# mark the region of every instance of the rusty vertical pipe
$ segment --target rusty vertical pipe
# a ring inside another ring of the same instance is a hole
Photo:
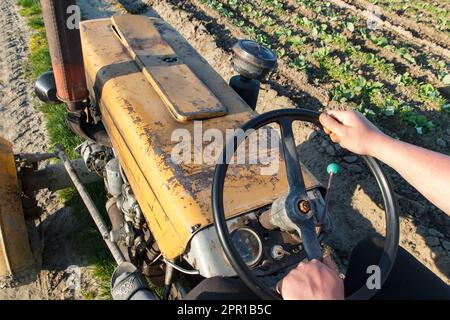
[[[83,102],[88,99],[89,94],[87,89],[81,43],[79,26],[74,26],[68,23],[69,19],[73,19],[73,11],[71,10],[76,4],[76,0],[40,0],[42,9],[52,64],[57,90],[57,97],[62,101],[66,103],[70,112],[81,111],[84,107]]]
[[[78,22],[79,17],[72,16],[77,13],[76,0],[40,0],[43,14],[49,48],[54,76],[56,84],[57,97],[67,105],[68,115],[68,125],[73,132],[85,139],[97,142],[102,145],[110,146],[110,141],[102,123],[93,124],[87,116],[85,111],[88,105],[89,93],[86,82],[81,40]]]

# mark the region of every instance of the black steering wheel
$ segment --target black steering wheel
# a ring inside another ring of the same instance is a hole
[[[314,217],[317,213],[314,202],[309,199],[306,190],[296,149],[292,127],[293,121],[303,121],[312,123],[322,128],[319,120],[320,112],[304,109],[283,109],[265,113],[255,117],[242,126],[242,131],[227,142],[215,168],[212,191],[212,204],[215,227],[220,241],[226,256],[237,274],[246,285],[260,298],[268,300],[281,299],[280,295],[266,285],[252,273],[234,246],[226,222],[223,199],[224,185],[228,165],[234,153],[246,137],[245,132],[251,129],[255,130],[272,123],[277,123],[280,128],[282,145],[288,182],[288,193],[284,201],[285,216],[281,219],[300,233],[308,260],[317,259],[322,261],[322,248],[315,228]],[[383,252],[378,265],[380,269],[380,283],[383,285],[391,270],[396,257],[399,240],[399,225],[396,200],[389,182],[378,161],[368,155],[362,157],[374,176],[381,191],[384,203],[386,220],[386,238]],[[370,299],[378,290],[364,286],[346,299]]]

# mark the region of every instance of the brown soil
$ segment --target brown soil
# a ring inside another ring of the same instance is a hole
[[[381,48],[374,45],[371,41],[362,39],[358,33],[348,34],[351,45],[359,47],[361,51],[366,52],[375,53],[376,55],[385,59],[387,63],[392,63],[399,74],[403,74],[407,70],[414,78],[429,82],[437,87],[443,87],[443,85],[429,69],[423,69],[417,65],[413,65],[408,62],[393,50],[386,48]],[[398,85],[395,81],[394,77],[387,77],[384,75],[379,75],[375,74],[365,67],[361,61],[356,61],[350,58],[353,65],[359,69],[358,74],[362,75],[369,80],[382,82],[389,91],[395,93],[395,96],[404,100],[420,108],[422,104],[418,97],[417,90],[411,90],[411,87]],[[319,15],[311,10],[297,5],[294,1],[290,1],[288,6],[284,8],[283,16],[285,21],[278,21],[274,18],[277,23],[288,25],[298,33],[302,29],[290,25],[288,19],[296,14],[307,17],[311,20],[327,25],[329,30],[336,28],[327,19],[326,15]],[[308,48],[308,51],[313,52],[320,44],[312,43],[314,44],[304,44],[303,49]],[[343,18],[351,15],[349,12],[338,7],[336,8],[340,13]],[[346,54],[336,45],[333,50],[336,50],[334,54],[339,56],[341,53],[345,58]]]
[[[424,36],[432,42],[436,43],[446,48],[449,48],[450,36],[444,31],[436,30],[433,26],[437,25],[437,18],[432,14],[424,10],[420,11],[423,19],[427,17],[426,21],[416,22],[416,14],[413,14],[399,10],[395,11],[390,11],[379,6],[381,15],[390,20],[393,24],[401,26],[409,31],[416,36],[420,38]],[[348,0],[347,2],[351,3],[360,8],[364,8],[369,2],[362,0]],[[439,6],[436,2],[434,5]]]
[[[343,107],[329,98],[329,88],[320,86],[321,78],[321,72],[316,68],[313,72],[317,77],[310,79],[310,76],[304,72],[300,72],[290,67],[285,59],[279,59],[278,70],[269,77],[269,83],[281,93],[288,95],[299,105],[307,105],[311,108],[318,109],[325,107]],[[213,35],[218,46],[227,51],[235,41],[247,37],[240,30],[218,14],[215,10],[197,0],[192,1],[185,1],[177,2],[178,6],[182,8],[189,15],[189,19],[194,19],[203,24],[208,31]],[[303,92],[303,96],[296,96],[299,90]],[[174,3],[174,1],[166,1],[169,3]],[[225,26],[225,28],[220,27]]]
[[[449,38],[442,35],[431,28],[420,25],[420,26],[415,22],[401,16],[390,13],[380,7],[382,17],[387,17],[390,21],[379,19],[380,25],[388,30],[396,33],[403,37],[407,40],[412,43],[420,44],[425,49],[443,57],[448,60],[450,59],[449,42]],[[375,15],[366,9],[371,7],[370,3],[364,0],[354,0],[345,2],[341,0],[331,0],[332,3],[347,9],[363,18],[377,19]]]
[[[413,77],[429,83],[438,88],[446,86],[441,81],[437,79],[435,72],[437,72],[431,66],[411,64],[402,57],[391,48],[382,48],[375,45],[370,41],[362,39],[358,33],[354,33],[348,37],[353,44],[361,46],[362,51],[375,53],[378,57],[382,57],[389,63],[393,63],[396,70],[400,73],[408,72]],[[293,0],[292,0],[287,3],[289,3],[292,14],[299,13],[303,16],[305,16],[312,20],[328,25],[330,30],[334,28],[327,19],[326,16],[320,15],[310,10],[300,6]],[[399,41],[398,34],[385,30],[384,34],[390,39],[390,43],[394,45],[400,45],[404,41]],[[347,10],[342,6],[332,4],[330,5],[338,10],[343,17],[352,16],[351,11]],[[418,62],[418,52],[423,52],[416,45],[415,43],[410,43],[411,47],[415,49],[410,51],[412,55]]]

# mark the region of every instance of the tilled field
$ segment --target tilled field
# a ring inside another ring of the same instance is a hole
[[[347,2],[351,3],[361,9],[371,8],[372,3],[377,5],[376,11],[391,22],[404,28],[419,38],[423,38],[449,49],[450,24],[449,21],[450,3],[447,1],[425,1],[421,0],[417,1],[401,0],[397,1],[381,0],[371,0],[367,1],[363,0],[352,0]]]
[[[373,10],[370,2],[361,0],[334,0],[327,2],[315,0],[273,0],[239,1],[233,0],[149,1],[78,0],[84,19],[104,18],[119,13],[130,13],[161,17],[168,22],[186,38],[226,81],[233,75],[230,48],[238,38],[251,38],[272,48],[279,55],[279,67],[263,83],[257,110],[263,112],[280,108],[304,107],[319,110],[330,108],[351,108],[360,110],[390,135],[448,154],[450,143],[449,112],[450,56],[448,24],[437,25],[439,15],[422,13],[423,19],[418,20],[412,16],[426,10],[419,5],[411,5],[414,9],[398,9],[384,5],[385,1],[377,1],[379,6]],[[335,179],[336,186],[333,200],[335,233],[329,241],[343,270],[347,266],[349,253],[358,240],[375,233],[383,234],[384,221],[380,195],[373,180],[360,160],[332,143],[319,132],[305,124],[296,129],[300,157],[322,182],[326,182],[326,165],[332,161],[339,162],[343,168],[343,174]],[[401,207],[401,245],[447,282],[450,283],[450,218],[429,203],[393,171],[387,168]],[[437,10],[448,10],[448,2],[428,2]]]

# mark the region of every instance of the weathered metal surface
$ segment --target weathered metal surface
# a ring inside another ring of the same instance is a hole
[[[155,88],[149,82],[147,78],[114,31],[112,22],[108,19],[81,22],[81,33],[88,86],[92,96],[99,104],[103,122],[107,130],[117,154],[150,228],[158,243],[163,254],[167,259],[171,259],[183,253],[192,235],[197,231],[213,223],[211,204],[211,191],[214,163],[175,163],[171,157],[171,153],[179,141],[172,141],[172,133],[177,129],[183,129],[194,137],[194,121],[181,122],[176,121]],[[227,115],[206,120],[201,122],[202,126],[199,133],[203,135],[208,129],[219,129],[225,138],[225,129],[235,129],[240,127],[255,115],[245,102],[239,97],[199,54],[175,31],[166,23],[158,19],[150,19],[162,37],[171,47],[175,53],[228,110]],[[224,199],[226,214],[230,217],[259,208],[270,203],[286,193],[287,185],[283,162],[280,162],[278,174],[264,176],[259,174],[258,167],[231,166],[226,184],[226,193]],[[307,175],[306,183],[310,188],[317,182]],[[184,89],[179,91],[181,96],[189,89]],[[159,76],[164,76],[164,69]],[[204,142],[203,148],[209,143]]]
[[[28,240],[28,233],[23,212],[19,187],[16,171],[14,156],[11,145],[8,141],[0,137],[0,279],[7,277],[12,277],[33,267],[35,263]]]
[[[168,106],[169,110],[178,121],[186,121],[216,117],[226,114],[226,109],[208,88],[193,73],[190,69],[162,37],[153,24],[147,17],[141,16],[122,15],[113,17],[112,22],[120,40],[141,69],[143,73],[160,97],[163,102]]]

